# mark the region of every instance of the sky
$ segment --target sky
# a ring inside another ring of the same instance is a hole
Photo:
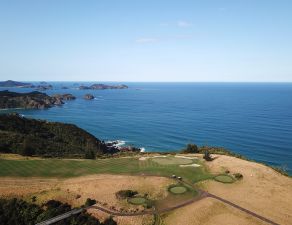
[[[92,81],[175,82],[179,81],[186,82],[292,82],[292,1],[288,0],[146,0],[21,0],[0,0],[0,80],[41,81]]]

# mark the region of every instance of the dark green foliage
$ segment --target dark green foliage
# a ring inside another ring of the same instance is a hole
[[[86,207],[91,206],[95,204],[96,204],[96,200],[88,198],[87,199],[85,203],[85,205]]]
[[[117,222],[112,219],[114,218],[110,217],[106,219],[105,220],[103,223],[105,225],[117,225]]]
[[[130,198],[138,194],[138,193],[137,191],[129,190],[121,190],[116,193],[116,197],[119,199],[123,199]]]
[[[185,150],[184,148],[182,151],[182,153],[198,153],[198,146],[195,144],[188,144]]]
[[[244,176],[240,173],[235,173],[234,176],[236,179],[242,179],[243,177]]]
[[[94,150],[87,150],[85,153],[85,159],[96,159],[96,154]]]
[[[34,155],[34,148],[32,144],[33,142],[33,140],[27,137],[26,137],[23,142],[23,146],[20,152],[21,155],[26,156],[30,156]]]
[[[51,122],[40,120],[30,119],[24,118],[17,114],[0,114],[0,152],[21,154],[24,155],[34,155],[48,157],[78,157],[95,158],[96,153],[102,154],[106,152],[107,148],[105,144],[86,131],[74,125],[55,122]]]
[[[203,158],[207,161],[211,161],[214,159],[212,159],[209,151],[207,149],[204,153],[204,154]]]
[[[0,199],[0,225],[33,225],[40,222],[62,214],[67,212],[71,210],[71,206],[57,201],[51,200],[46,203],[41,207],[37,205],[28,203],[22,200],[16,198],[8,200],[4,199]],[[81,213],[55,223],[57,225],[78,225],[105,225],[106,223],[100,223],[98,219],[95,218],[84,212]],[[116,224],[114,223],[107,223],[109,224]]]

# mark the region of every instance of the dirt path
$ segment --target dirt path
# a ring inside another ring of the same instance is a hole
[[[229,205],[238,209],[246,213],[263,221],[273,225],[279,225],[279,224],[272,221],[264,217],[257,214],[256,213],[242,207],[227,200],[217,196],[209,193],[207,192],[206,191],[207,196],[205,197],[210,197],[218,200]]]

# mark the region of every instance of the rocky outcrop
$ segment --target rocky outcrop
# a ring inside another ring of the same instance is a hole
[[[54,97],[48,96],[47,94],[35,91],[34,92],[24,93],[20,93],[5,91],[0,91],[0,109],[18,108],[33,109],[43,109],[52,107],[56,105],[60,105],[64,104],[61,99]]]
[[[18,81],[8,80],[6,81],[0,82],[0,87],[18,87],[29,88],[33,88],[36,87],[32,84],[30,83],[16,82]]]
[[[85,96],[84,94],[84,99],[89,100],[93,100],[94,98],[95,97],[91,94],[86,94]]]
[[[35,90],[41,91],[52,90],[53,88],[53,86],[51,85],[39,85],[35,87],[37,89]]]
[[[74,100],[77,98],[71,94],[56,94],[52,96],[54,97],[63,101],[63,100],[66,101]]]
[[[81,90],[85,90],[89,89],[94,90],[98,90],[113,89],[126,89],[129,87],[126,85],[114,85],[98,84],[94,84],[90,86],[85,86],[83,85],[78,88]]]

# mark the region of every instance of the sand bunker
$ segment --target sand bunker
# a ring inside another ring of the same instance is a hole
[[[146,160],[152,158],[165,158],[168,156],[152,156],[150,157],[140,157],[139,160],[143,160],[141,161]]]
[[[180,165],[180,167],[200,167],[202,165],[196,164],[191,164],[187,165]]]
[[[197,159],[199,158],[195,157],[181,156],[177,155],[174,157],[178,158],[191,159]]]

